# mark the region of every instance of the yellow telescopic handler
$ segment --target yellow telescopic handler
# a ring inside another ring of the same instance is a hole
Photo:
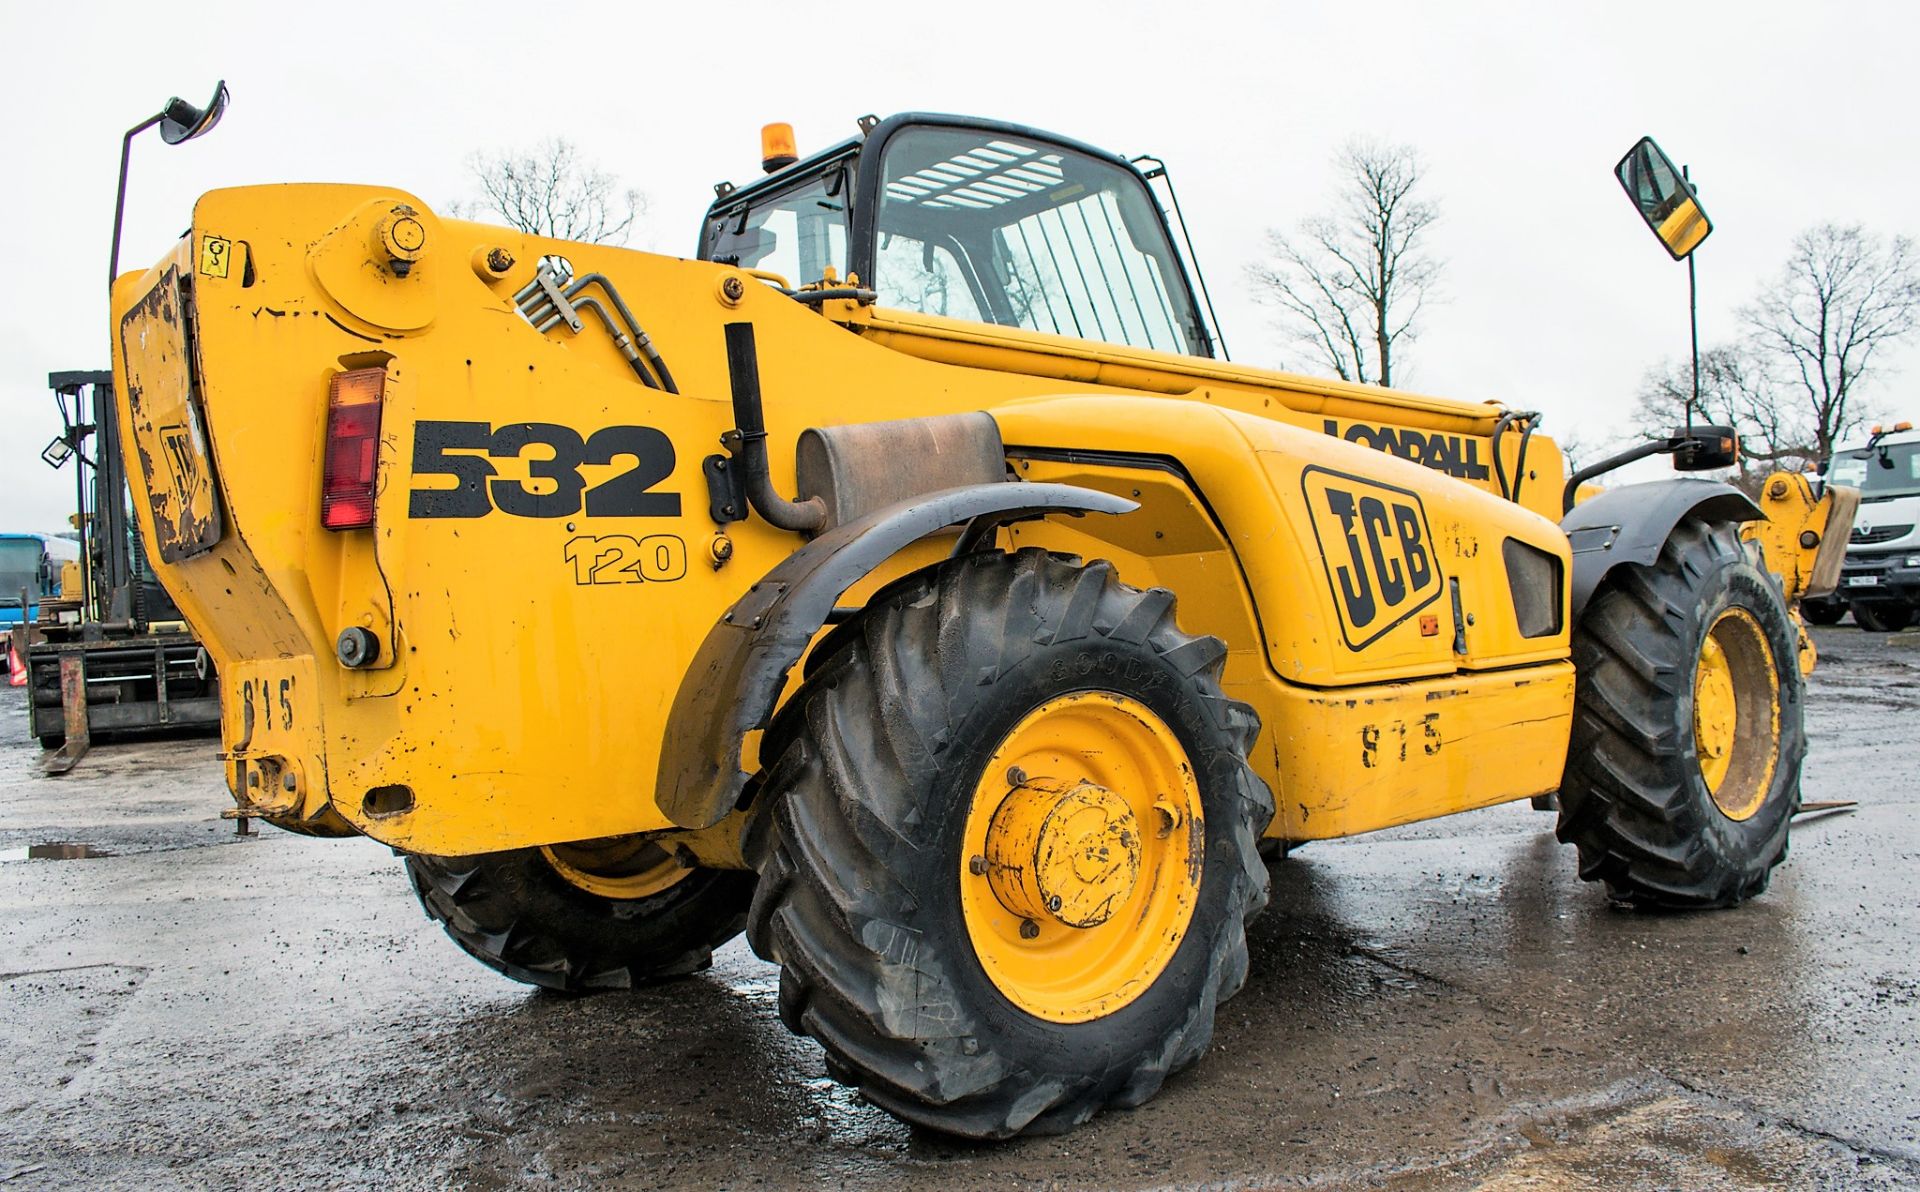
[[[399,850],[427,912],[473,957],[514,979],[570,993],[687,975],[738,932],[781,971],[781,1018],[823,1046],[829,1072],[902,1120],[982,1139],[1067,1129],[1109,1106],[1138,1106],[1207,1048],[1217,1007],[1248,978],[1247,923],[1267,902],[1265,853],[1520,799],[1554,804],[1583,876],[1637,907],[1726,908],[1764,891],[1798,804],[1809,644],[1794,611],[1801,596],[1831,589],[1848,534],[1847,489],[1816,496],[1796,474],[1773,477],[1758,503],[1725,484],[1683,477],[1612,489],[1569,510],[1563,457],[1529,412],[1229,364],[1149,176],[1114,154],[1021,125],[904,113],[804,158],[770,125],[765,177],[717,188],[694,260],[546,238],[440,216],[405,190],[363,185],[257,186],[208,192],[165,257],[112,283],[114,367],[136,510],[161,575],[219,666],[231,812],[319,836],[367,835]],[[1732,432],[1690,425],[1657,445],[1684,472],[1732,462]],[[168,105],[161,131],[198,136],[226,101]]]

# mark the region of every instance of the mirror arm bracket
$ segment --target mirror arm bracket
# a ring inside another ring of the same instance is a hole
[[[1711,437],[1725,433],[1724,428],[1712,427],[1686,427],[1665,438],[1649,441],[1615,454],[1575,471],[1567,480],[1562,495],[1563,515],[1574,508],[1579,487],[1595,477],[1656,454],[1669,454],[1681,457],[1674,467],[1681,470],[1696,470],[1687,468],[1687,460],[1712,447]],[[1718,466],[1718,460],[1704,466]]]
[[[130,156],[131,143],[138,134],[159,123],[165,116],[164,112],[155,115],[129,129],[124,135],[119,167],[113,230],[110,254],[109,287],[118,275],[118,260],[121,242],[125,199]]]
[[[160,125],[160,136],[169,144],[178,144],[198,137],[218,123],[228,104],[229,94],[225,81],[221,80],[216,86],[213,96],[203,109],[176,97],[171,98],[159,112],[131,128],[124,134],[119,167],[109,269],[109,289],[118,275],[118,260],[123,228],[125,197],[132,141],[138,134],[155,125]]]

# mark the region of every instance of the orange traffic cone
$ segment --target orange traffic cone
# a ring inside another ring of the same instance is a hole
[[[25,686],[28,681],[28,674],[25,659],[15,650],[10,639],[7,644],[9,685],[13,687]]]

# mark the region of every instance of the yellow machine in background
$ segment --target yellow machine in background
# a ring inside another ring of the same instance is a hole
[[[1783,853],[1804,744],[1796,601],[1846,540],[1829,501],[1794,508],[1793,535],[1740,536],[1766,515],[1724,484],[1684,479],[1612,490],[1562,517],[1563,462],[1533,413],[1269,372],[1224,362],[1147,180],[1117,156],[1017,125],[912,113],[863,124],[860,136],[719,194],[694,261],[547,239],[442,217],[395,188],[311,185],[213,191],[165,259],[114,284],[116,363],[142,530],[224,677],[225,743],[237,813],[320,835],[366,834],[402,850],[425,906],[470,954],[517,979],[571,991],[690,973],[739,930],[782,970],[782,1017],[827,1048],[833,1073],[900,1118],[971,1136],[1067,1128],[1109,1104],[1136,1105],[1205,1049],[1215,1008],[1247,975],[1244,924],[1267,899],[1259,852],[1556,792],[1584,874],[1643,906],[1726,906],[1759,892]],[[1731,452],[1714,428],[1692,428],[1667,447],[1683,465],[1711,466]]]

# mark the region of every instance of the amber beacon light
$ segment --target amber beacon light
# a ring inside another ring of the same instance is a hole
[[[770,123],[763,126],[761,133],[763,169],[768,173],[773,173],[795,163],[798,159],[795,138],[792,126],[787,123]]]

